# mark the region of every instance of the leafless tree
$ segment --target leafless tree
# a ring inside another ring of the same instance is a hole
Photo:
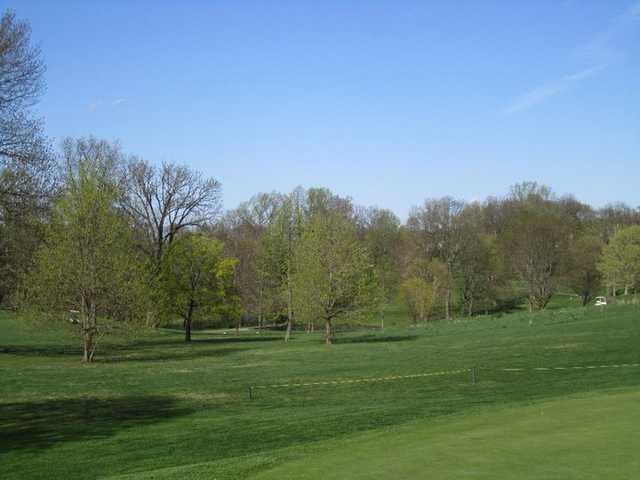
[[[41,122],[30,118],[28,109],[36,103],[44,88],[43,74],[45,69],[39,48],[31,46],[31,32],[28,23],[18,21],[12,11],[7,11],[0,20],[0,162],[5,163],[10,160],[28,162],[39,156],[43,148],[43,139]]]
[[[29,266],[32,254],[42,239],[42,226],[49,211],[50,201],[58,186],[57,165],[44,134],[41,121],[32,117],[29,110],[37,101],[44,88],[43,74],[44,68],[39,49],[31,45],[30,28],[27,23],[18,21],[12,11],[6,11],[0,19],[0,301],[15,288],[17,277]]]
[[[203,226],[214,221],[221,209],[221,185],[216,179],[203,177],[201,173],[173,163],[164,163],[161,167],[157,167],[142,159],[131,159],[127,165],[122,200],[122,207],[143,235],[143,246],[151,257],[159,264],[166,249],[181,230]]]

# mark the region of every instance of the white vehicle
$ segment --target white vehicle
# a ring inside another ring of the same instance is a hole
[[[607,305],[607,301],[606,297],[600,296],[598,297],[596,297],[594,306],[605,306]]]

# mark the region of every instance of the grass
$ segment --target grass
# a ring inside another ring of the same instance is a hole
[[[567,455],[557,468],[569,468],[585,459],[566,450],[577,440],[585,440],[581,452],[597,450],[583,435],[591,426],[603,455],[624,455],[616,449],[626,431],[617,428],[626,421],[631,425],[638,413],[632,407],[640,381],[640,368],[534,371],[535,367],[632,363],[639,361],[640,311],[637,306],[619,305],[605,308],[560,308],[533,315],[523,312],[497,317],[485,316],[415,328],[390,326],[383,331],[355,331],[340,334],[336,345],[324,347],[319,335],[300,333],[286,346],[278,333],[243,332],[239,334],[196,333],[192,345],[184,345],[180,332],[148,331],[111,339],[101,347],[96,365],[80,365],[78,341],[55,327],[37,327],[12,314],[0,314],[0,471],[3,479],[56,478],[119,478],[138,479],[203,478],[236,479],[260,477],[283,478],[283,471],[298,472],[297,478],[314,478],[312,465],[327,466],[326,476],[353,478],[392,444],[405,445],[388,451],[387,462],[399,469],[396,476],[414,478],[422,455],[451,459],[430,472],[458,478],[460,470],[445,470],[446,465],[476,469],[488,478],[515,478],[508,473],[533,467],[550,451],[544,438],[550,437]],[[478,383],[472,385],[467,374],[366,383],[253,390],[257,396],[248,401],[247,386],[374,377],[479,367]],[[516,455],[510,448],[508,425],[518,425],[519,414],[532,429],[523,427],[522,442],[531,438],[530,455]],[[555,436],[552,419],[547,429],[535,430],[539,403],[575,433]],[[608,415],[599,420],[587,412],[614,406],[618,394],[622,406],[618,418]],[[447,445],[446,440],[460,446],[461,458],[446,448],[425,451],[412,444]],[[496,443],[496,450],[510,458],[501,462],[486,452],[485,442]],[[585,408],[582,427],[569,413]],[[625,459],[619,467],[619,478],[624,478]],[[505,372],[504,367],[526,369],[520,372]],[[537,478],[554,475],[540,471]]]
[[[255,477],[260,480],[313,479],[363,479],[420,478],[457,479],[463,478],[486,479],[529,479],[552,478],[575,479],[634,478],[640,470],[640,460],[636,454],[640,443],[640,432],[637,427],[640,422],[640,392],[596,395],[585,398],[548,401],[536,405],[468,415],[452,420],[405,426],[394,431],[368,432],[346,440],[335,441],[331,448],[319,455],[286,463]]]

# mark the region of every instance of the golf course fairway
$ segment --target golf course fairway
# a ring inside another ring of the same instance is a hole
[[[485,479],[636,479],[640,470],[640,391],[557,400],[493,411],[476,411],[456,418],[442,419],[427,424],[407,426],[391,430],[361,434],[339,442],[322,453],[284,464],[253,477],[257,480],[280,479],[458,479],[462,478]]]

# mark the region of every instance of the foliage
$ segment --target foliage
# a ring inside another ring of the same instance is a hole
[[[382,296],[372,263],[366,250],[358,241],[354,225],[338,213],[315,214],[307,224],[295,253],[296,270],[293,274],[293,298],[294,310],[303,317],[325,321],[325,342],[332,343],[332,320],[343,317],[354,318],[358,316],[377,312]]]
[[[98,316],[104,315],[124,320],[132,320],[140,316],[140,308],[144,303],[144,286],[140,284],[144,276],[143,263],[135,254],[131,232],[124,218],[114,205],[118,192],[101,157],[87,157],[75,164],[67,163],[67,174],[64,194],[56,203],[52,220],[46,231],[45,244],[36,252],[34,269],[27,277],[25,283],[28,294],[27,300],[45,309],[63,311],[71,309],[79,311],[83,340],[83,360],[92,361],[96,346],[96,337],[99,333]]]
[[[224,246],[221,242],[201,234],[186,234],[173,241],[163,260],[159,283],[163,298],[165,311],[171,314],[180,316],[184,320],[185,340],[190,342],[192,323],[194,319],[210,316],[222,316],[228,318],[235,318],[240,314],[236,291],[233,282],[234,269],[237,263],[236,259],[223,257]]]
[[[621,286],[625,288],[625,293],[628,292],[629,287],[636,286],[640,278],[640,226],[637,225],[618,229],[611,239],[608,245],[604,247],[601,260],[598,264],[598,269],[603,275],[608,286],[612,288],[615,295],[615,288]]]
[[[503,264],[498,252],[497,237],[493,235],[480,235],[469,232],[460,256],[460,265],[458,271],[458,277],[463,306],[470,317],[477,309],[486,311],[495,307],[498,288],[504,281]]]
[[[559,271],[564,252],[568,232],[566,220],[556,206],[541,194],[528,192],[526,194],[518,190],[512,205],[512,209],[504,233],[501,238],[502,250],[513,271],[526,285],[530,311],[539,310],[545,307],[556,290]]]
[[[587,233],[580,233],[570,240],[565,258],[563,268],[563,281],[569,288],[581,297],[584,306],[595,296],[599,289],[601,284],[601,274],[598,268],[598,262],[601,256],[603,245],[601,240],[595,235]]]
[[[433,292],[433,285],[420,277],[411,277],[402,282],[399,292],[402,299],[407,306],[414,323],[423,322],[427,321],[432,310],[434,297]]]

